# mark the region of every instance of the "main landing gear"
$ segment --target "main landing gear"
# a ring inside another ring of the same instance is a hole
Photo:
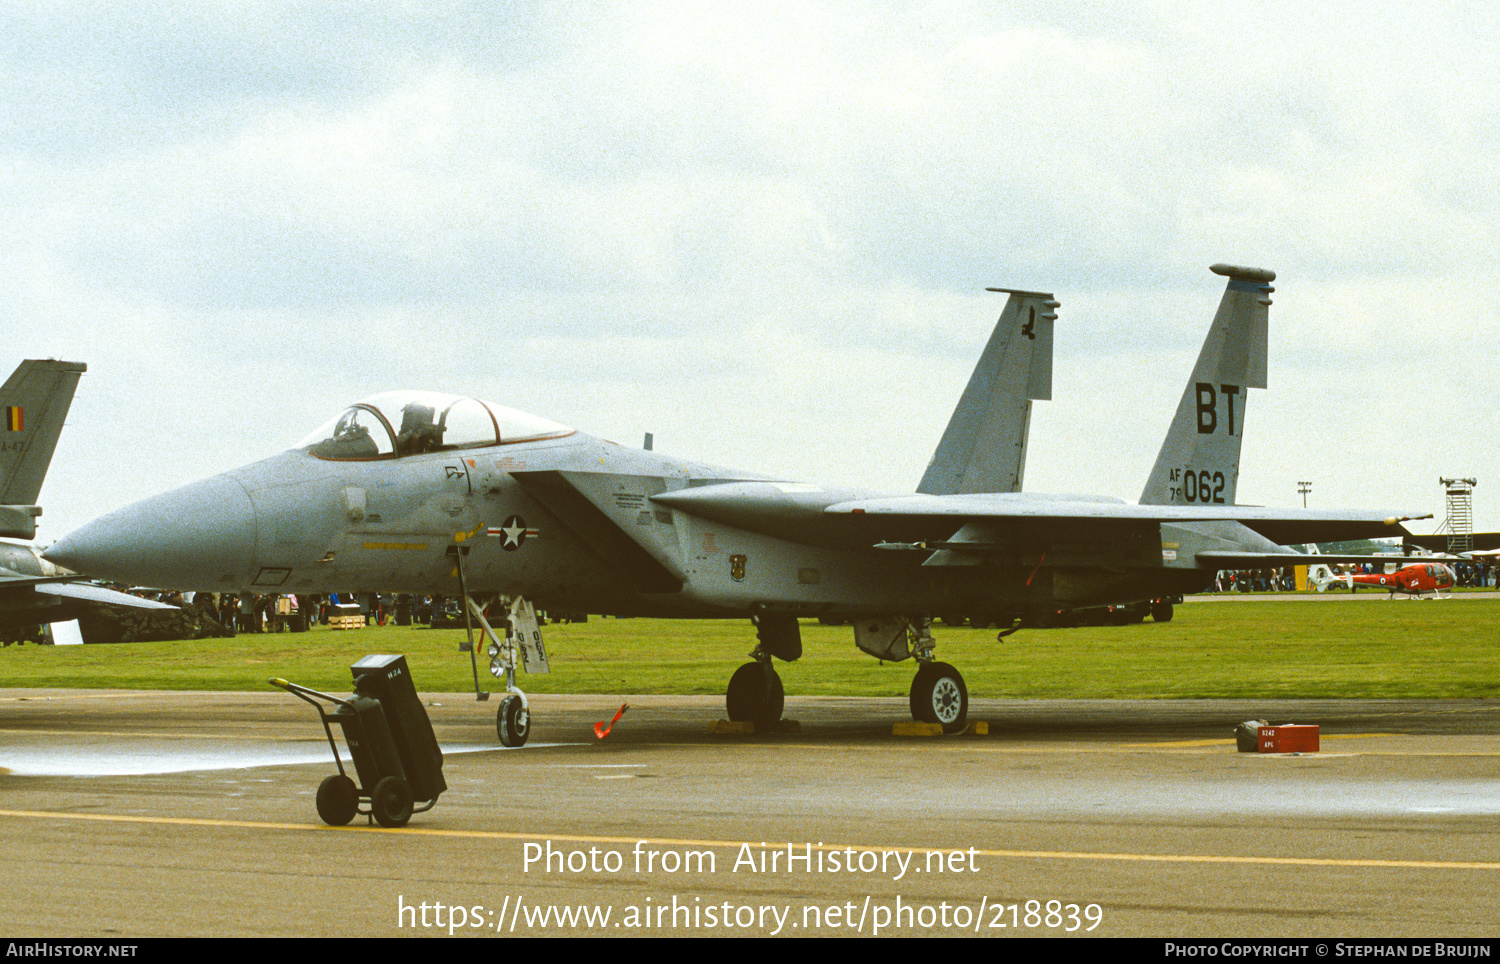
[[[772,727],[780,720],[784,709],[784,689],[782,681],[771,664],[770,657],[758,648],[752,655],[756,659],[743,665],[731,676],[726,693],[726,710],[730,721],[749,721],[760,727]]]
[[[954,666],[934,660],[935,642],[931,633],[931,619],[927,617],[884,616],[854,620],[856,645],[859,649],[883,661],[896,663],[911,657],[917,661],[918,669],[910,688],[909,703],[912,716],[917,722],[937,723],[949,734],[962,732],[967,725],[968,693],[962,676]]]
[[[933,661],[921,664],[912,682],[910,692],[910,711],[915,721],[941,724],[945,734],[961,733],[967,725],[968,693],[963,677],[956,668],[946,663]]]
[[[912,718],[919,722],[940,724],[945,734],[955,734],[963,731],[967,724],[968,698],[967,688],[961,673],[952,665],[934,660],[935,642],[931,634],[931,619],[924,617],[908,622],[907,638],[911,654],[920,664],[911,685],[909,702]]]
[[[909,691],[911,717],[920,722],[940,724],[946,734],[960,733],[967,727],[968,693],[964,678],[954,666],[935,660],[930,618],[923,617],[884,616],[853,620],[857,648],[883,661],[898,662],[913,657],[919,665]],[[780,721],[785,702],[784,687],[772,664],[773,657],[790,662],[800,657],[802,650],[799,625],[792,615],[760,612],[751,617],[757,628],[758,643],[749,662],[736,669],[726,689],[726,709],[730,721],[753,722],[757,727],[771,729]]]
[[[799,624],[793,615],[760,612],[752,616],[752,623],[756,625],[758,644],[751,654],[752,661],[741,666],[731,677],[726,692],[726,712],[731,721],[750,722],[761,728],[773,728],[780,721],[784,708],[784,686],[772,663],[772,656],[788,662],[795,661],[802,653]]]

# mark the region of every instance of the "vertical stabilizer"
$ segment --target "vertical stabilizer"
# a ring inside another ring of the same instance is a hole
[[[87,369],[83,363],[48,360],[28,360],[22,362],[0,390],[0,415],[4,416],[0,430],[0,536],[29,539],[35,536],[35,517],[41,513],[36,503],[80,376]]]
[[[1021,489],[1032,400],[1045,400],[1051,397],[1053,329],[1058,303],[1051,294],[1003,289],[990,289],[1010,296],[917,490],[925,494],[946,494],[1017,491]]]
[[[1233,504],[1235,499],[1248,388],[1266,388],[1267,324],[1274,271],[1217,264],[1209,270],[1229,279],[1220,306],[1140,500],[1143,505]]]

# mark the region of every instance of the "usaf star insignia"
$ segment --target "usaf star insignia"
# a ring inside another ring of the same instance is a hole
[[[507,551],[514,551],[520,548],[524,543],[528,534],[526,525],[523,519],[517,515],[512,515],[506,519],[499,532],[503,539],[502,548]]]

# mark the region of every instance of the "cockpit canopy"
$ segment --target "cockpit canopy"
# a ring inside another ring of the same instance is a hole
[[[358,460],[403,456],[427,452],[465,449],[564,436],[574,432],[570,428],[533,415],[466,397],[433,392],[401,391],[372,396],[353,405],[299,442],[296,446],[319,458],[331,460]]]

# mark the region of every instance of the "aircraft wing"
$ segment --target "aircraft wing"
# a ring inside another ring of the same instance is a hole
[[[1139,505],[1078,499],[1036,498],[1025,499],[997,497],[991,493],[934,497],[920,495],[835,503],[824,511],[834,514],[1020,523],[1042,522],[1062,525],[1074,530],[1098,530],[1101,534],[1148,524],[1235,521],[1277,544],[1350,541],[1360,539],[1402,536],[1407,533],[1401,522],[1427,517],[1431,514],[1394,514],[1382,511],[1284,509],[1234,505],[1208,506]]]
[[[123,593],[87,583],[75,582],[61,582],[34,586],[36,592],[77,600],[146,609],[162,609],[171,610],[179,608],[168,604]],[[9,583],[0,581],[0,589],[8,587]]]
[[[1227,505],[1205,506],[1139,505],[1101,497],[990,493],[940,495],[872,496],[852,490],[774,481],[740,481],[691,487],[653,496],[650,501],[710,520],[807,544],[865,548],[882,543],[891,549],[910,542],[913,547],[983,549],[986,544],[1003,542],[1010,548],[1033,543],[1038,549],[1057,541],[1140,539],[1168,523],[1239,523],[1276,545],[1403,536],[1402,522],[1425,515]]]
[[[0,567],[0,594],[8,594],[28,590],[69,599],[149,609],[176,609],[177,607],[108,589],[81,581],[84,577],[76,575],[44,576],[30,576]]]

